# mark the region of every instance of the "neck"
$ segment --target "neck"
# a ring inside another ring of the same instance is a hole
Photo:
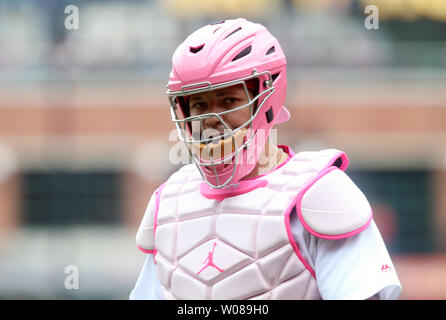
[[[246,176],[242,180],[253,178],[257,176],[265,174],[270,171],[274,169],[281,164],[288,158],[288,154],[274,144],[269,142],[268,139],[265,145],[264,150],[261,154],[257,163],[254,169]]]

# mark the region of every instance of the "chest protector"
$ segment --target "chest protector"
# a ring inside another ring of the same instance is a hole
[[[354,235],[367,227],[371,219],[371,210],[364,196],[344,173],[349,161],[344,153],[334,149],[328,149],[317,152],[302,152],[290,157],[286,163],[267,175],[228,186],[227,191],[232,195],[224,198],[214,198],[203,192],[202,179],[194,164],[185,166],[171,176],[157,193],[155,204],[149,205],[137,235],[137,245],[142,251],[155,254],[155,263],[165,299],[320,299],[314,272],[305,258],[301,254],[290,227],[290,219],[296,218],[314,236],[329,239],[340,239]]]

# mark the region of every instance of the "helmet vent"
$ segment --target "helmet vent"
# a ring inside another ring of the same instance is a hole
[[[237,60],[247,55],[251,52],[252,46],[249,46],[243,50],[235,56],[232,60],[233,61]]]
[[[238,28],[225,37],[224,39],[226,39],[235,33],[241,30],[243,28],[240,27]]]
[[[193,53],[197,53],[203,49],[204,45],[203,43],[202,45],[200,45],[196,47],[190,47],[190,52]]]
[[[221,24],[225,22],[225,20],[220,20],[222,21],[215,22],[210,24],[210,25],[214,25]]]
[[[273,45],[271,48],[270,47],[266,53],[266,55],[267,55],[271,54],[275,52],[275,48]]]
[[[272,82],[274,82],[280,74],[281,73],[278,73],[274,74],[271,76],[272,80]]]

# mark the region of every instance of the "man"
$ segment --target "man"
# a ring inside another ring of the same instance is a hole
[[[167,92],[171,106],[172,118],[195,164],[185,165],[160,186],[151,198],[136,237],[137,247],[148,255],[135,287],[130,295],[130,299],[366,299],[370,298],[395,299],[400,295],[401,287],[394,267],[372,217],[372,210],[366,198],[344,172],[348,165],[348,157],[342,152],[333,148],[316,152],[300,152],[296,154],[287,146],[277,146],[269,137],[274,124],[287,121],[290,115],[284,104],[286,92],[286,60],[279,43],[264,26],[241,19],[235,19],[208,25],[191,34],[175,51]]]

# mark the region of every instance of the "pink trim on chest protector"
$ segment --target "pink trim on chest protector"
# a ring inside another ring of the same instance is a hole
[[[233,184],[229,184],[229,185],[221,189],[215,189],[211,187],[205,182],[201,183],[200,187],[200,191],[203,196],[209,199],[213,199],[221,201],[227,198],[247,193],[261,187],[266,187],[268,183],[266,180],[258,179],[272,173],[284,166],[295,155],[289,146],[284,145],[280,145],[277,147],[281,148],[289,155],[287,159],[273,170],[272,170],[265,174],[254,177],[249,179],[241,180]]]

